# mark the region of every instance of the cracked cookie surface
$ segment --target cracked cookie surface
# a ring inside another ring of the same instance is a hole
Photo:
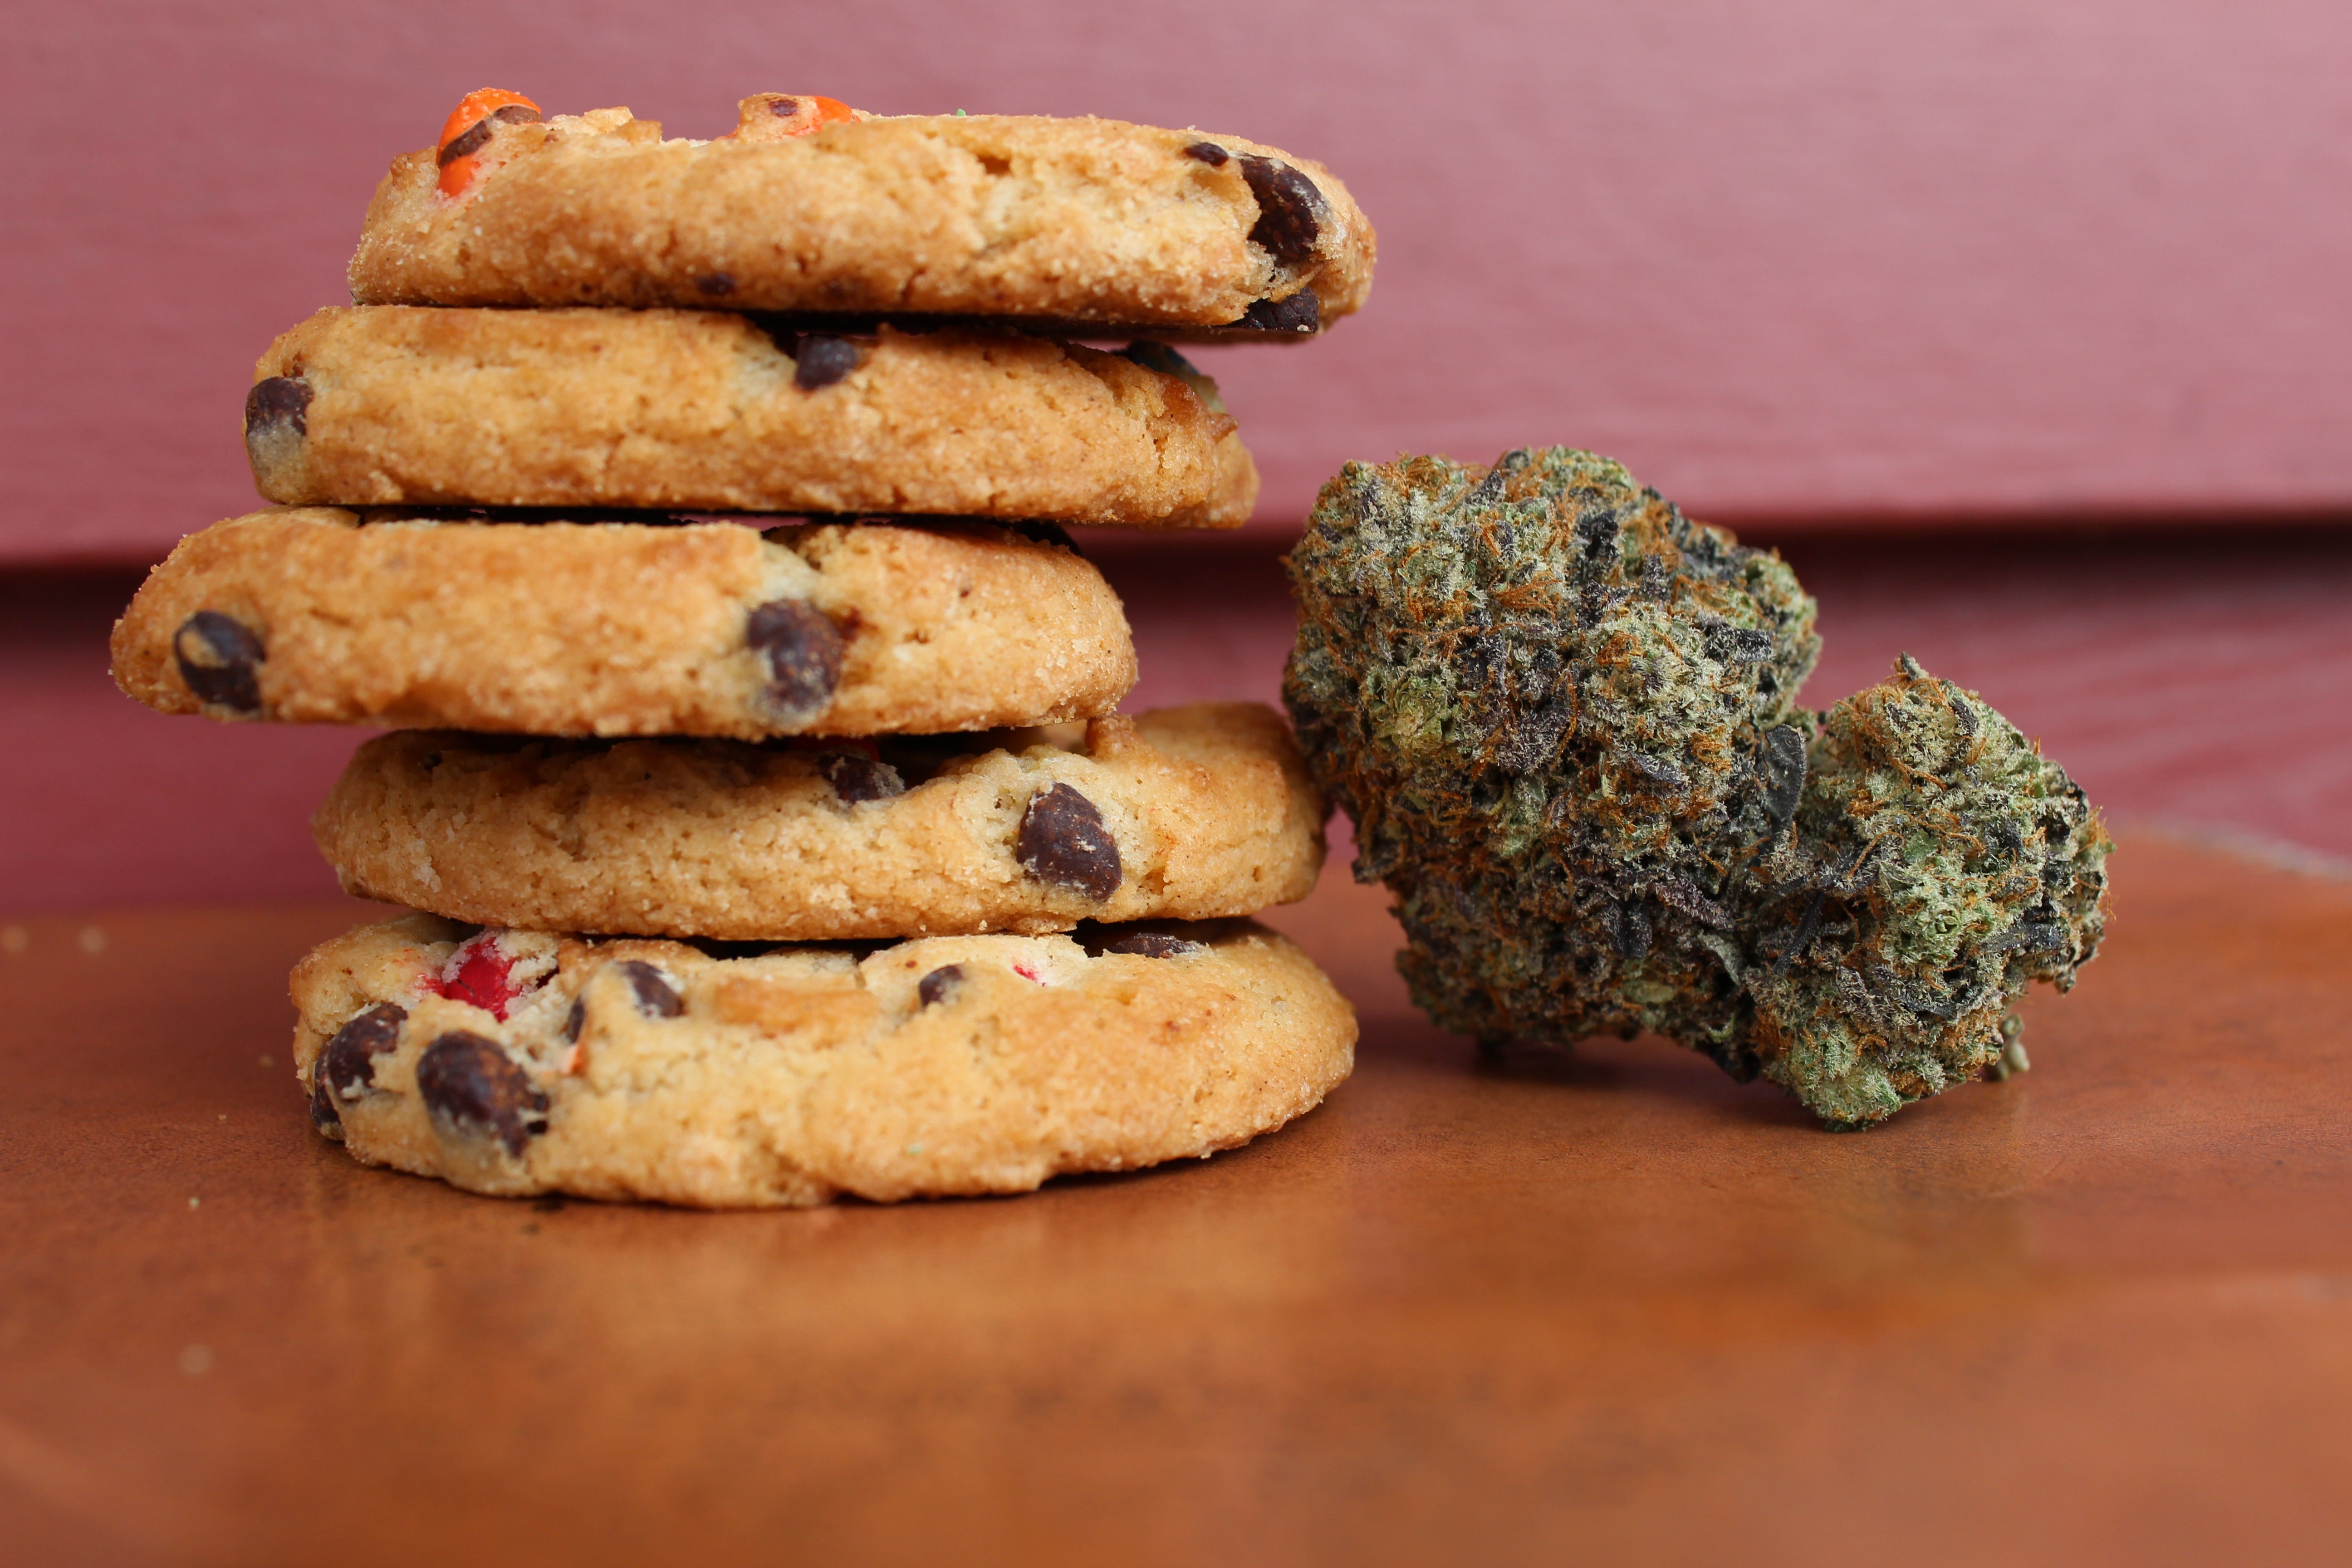
[[[780,311],[890,312],[1031,318],[1183,332],[1282,315],[1286,335],[1360,309],[1370,284],[1376,237],[1344,185],[1320,164],[1241,138],[1093,119],[974,115],[865,116],[774,141],[664,139],[660,124],[613,109],[497,127],[493,167],[456,199],[442,194],[435,151],[401,155],[377,189],[349,276],[359,303],[712,307]]]
[[[721,310],[325,309],[279,337],[257,364],[245,419],[247,456],[262,495],[283,504],[530,506],[950,515],[1143,527],[1235,528],[1249,519],[1259,489],[1255,469],[1212,384],[1187,366],[1171,374],[1126,356],[1012,332],[877,331],[866,336],[790,332]]]
[[[1313,1109],[1353,1066],[1354,1014],[1314,963],[1287,941],[1245,921],[1150,928],[1103,926],[1072,936],[929,938],[867,950],[793,948],[721,958],[684,943],[477,929],[413,914],[336,937],[304,958],[291,975],[297,1068],[319,1129],[358,1158],[501,1196],[551,1192],[711,1207],[807,1206],[845,1193],[871,1199],[1028,1191],[1060,1173],[1130,1169],[1237,1146]]]
[[[320,850],[353,894],[485,924],[731,940],[829,940],[924,934],[1066,931],[1082,921],[1233,917],[1306,896],[1321,866],[1323,810],[1284,721],[1259,704],[1212,703],[1094,721],[1080,736],[946,736],[792,751],[716,741],[520,742],[425,731],[377,737],[360,749],[313,821]]]
[[[158,710],[212,717],[452,729],[555,736],[860,734],[975,730],[1097,717],[1111,712],[1136,679],[1134,650],[1120,604],[1097,570],[1069,549],[990,524],[799,523],[760,531],[738,523],[455,521],[326,509],[284,509],[226,521],[187,538],[143,584],[112,635],[113,676],[125,693]]]

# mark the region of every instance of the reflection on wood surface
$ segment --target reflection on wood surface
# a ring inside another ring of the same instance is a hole
[[[310,1133],[286,1053],[285,967],[357,906],[269,906],[17,924],[0,933],[0,1533],[47,1557],[389,1561],[448,1551],[504,1563],[826,1553],[905,1559],[950,1542],[959,1560],[1401,1560],[1577,1556],[1790,1562],[2293,1558],[2352,1525],[2339,1483],[2352,1402],[2352,1156],[2340,1131],[2352,1091],[2352,890],[2140,837],[2118,853],[2112,943],[2072,996],[2028,999],[2032,1074],[1953,1091],[1864,1135],[1824,1134],[1778,1092],[1649,1039],[1481,1066],[1404,1005],[1381,902],[1336,867],[1312,901],[1276,916],[1358,999],[1366,1031],[1358,1076],[1293,1129],[1203,1163],[1055,1184],[1033,1197],[747,1215],[489,1201],[352,1164]]]

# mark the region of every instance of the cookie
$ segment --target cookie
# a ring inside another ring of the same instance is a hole
[[[1297,947],[1247,921],[1150,930],[1098,926],[1074,937],[939,936],[865,951],[798,947],[724,958],[687,944],[483,931],[413,914],[345,934],[311,952],[292,973],[298,1068],[318,1127],[358,1158],[502,1196],[551,1192],[713,1207],[807,1205],[846,1193],[871,1199],[1025,1191],[1063,1172],[1123,1170],[1234,1147],[1310,1110],[1350,1070],[1357,1026],[1347,1002]]]
[[[689,734],[735,737],[961,731],[1096,717],[1110,713],[1137,677],[1133,647],[1118,600],[1096,569],[1070,549],[988,524],[803,523],[761,532],[737,523],[479,522],[312,509],[263,511],[217,524],[184,541],[141,588],[112,637],[114,679],[126,694],[162,710],[215,717],[568,735]]]
[[[685,510],[916,513],[1159,527],[1239,527],[1257,496],[1257,472],[1209,381],[1179,361],[1165,372],[1124,356],[1008,331],[901,331],[886,324],[868,338],[769,330],[743,315],[704,310],[499,310],[327,308],[280,337],[258,363],[246,410],[247,450],[262,495],[282,504],[660,507]]]
[[[739,130],[716,142],[663,138],[661,127],[618,108],[543,120],[521,100],[446,135],[445,148],[398,157],[375,195],[349,276],[358,303],[478,306],[695,306],[763,310],[1019,317],[1150,331],[1230,328],[1295,336],[1360,309],[1369,290],[1376,249],[1373,231],[1342,184],[1318,164],[1242,138],[1090,119],[949,115],[810,117],[808,95],[757,94],[739,107]],[[458,179],[443,157],[469,137]]]
[[[965,736],[792,750],[719,741],[530,742],[416,731],[372,739],[356,754],[312,822],[320,850],[352,894],[478,923],[604,933],[781,941],[1070,930],[1081,921],[1234,916],[1305,897],[1320,869],[1323,810],[1285,722],[1255,703],[1207,703],[1096,721],[1070,735]]]

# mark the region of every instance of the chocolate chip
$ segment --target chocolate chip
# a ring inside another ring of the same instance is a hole
[[[797,346],[794,384],[803,391],[814,392],[839,382],[857,367],[861,355],[857,345],[846,338],[817,333],[803,334]]]
[[[493,121],[504,124],[535,122],[543,122],[543,116],[541,110],[525,104],[509,104],[494,110],[488,118]]]
[[[575,998],[568,1013],[562,1029],[562,1037],[568,1044],[576,1043],[584,1028],[585,1017],[585,1001],[583,995]]]
[[[312,400],[313,390],[305,379],[273,375],[257,383],[249,389],[245,405],[245,430],[248,437],[278,425],[289,426],[297,436],[307,436],[307,409]]]
[[[1205,944],[1160,932],[1140,931],[1104,943],[1098,951],[1102,953],[1116,953],[1163,959],[1187,955],[1209,951]]]
[[[1123,870],[1118,847],[1095,805],[1071,785],[1057,783],[1032,798],[1023,815],[1016,837],[1016,859],[1033,876],[1047,883],[1076,889],[1097,901],[1108,898],[1119,887]]]
[[[1259,156],[1244,154],[1240,158],[1243,174],[1260,207],[1260,216],[1247,237],[1265,249],[1283,266],[1297,266],[1312,258],[1325,205],[1318,189],[1306,176],[1287,165]]]
[[[1201,162],[1212,167],[1220,167],[1229,161],[1229,155],[1225,149],[1213,142],[1202,141],[1189,145],[1182,150],[1185,156]]]
[[[637,1010],[648,1017],[677,1017],[685,1012],[684,999],[667,976],[655,965],[640,960],[624,960],[614,965],[630,985]]]
[[[1319,300],[1312,289],[1303,288],[1282,300],[1259,300],[1251,305],[1234,326],[1267,331],[1311,333],[1319,329]]]
[[[462,157],[470,156],[486,145],[497,127],[495,116],[486,116],[440,148],[437,156],[437,164],[444,167]]]
[[[437,1121],[460,1133],[495,1135],[510,1155],[520,1156],[529,1139],[545,1131],[549,1099],[494,1041],[470,1032],[454,1031],[439,1036],[419,1057],[415,1075],[419,1096]]]
[[[343,1135],[339,1114],[329,1090],[324,1073],[314,1065],[310,1105],[310,1113],[314,1128],[323,1135],[333,1141],[342,1142]]]
[[[790,118],[799,112],[800,105],[796,99],[789,97],[780,97],[771,100],[769,107],[772,113],[778,118]]]
[[[695,279],[695,286],[699,292],[711,296],[725,296],[732,293],[737,286],[737,281],[731,274],[722,271],[717,271]]]
[[[923,975],[917,985],[920,1005],[927,1007],[937,1005],[949,998],[964,981],[964,973],[960,965],[949,964],[936,969]]]
[[[852,805],[892,798],[904,793],[906,786],[898,770],[890,764],[854,752],[831,752],[821,757],[818,766],[840,802]]]
[[[249,716],[259,713],[262,706],[256,667],[267,658],[263,643],[254,632],[229,616],[209,609],[197,611],[180,626],[173,637],[174,655],[184,683],[200,702]]]
[[[373,1084],[373,1058],[394,1051],[406,1014],[404,1008],[386,1002],[366,1009],[342,1026],[323,1048],[314,1068],[314,1079],[325,1081],[336,1100],[350,1102]]]
[[[765,656],[771,676],[766,696],[769,705],[788,721],[803,722],[814,718],[828,705],[840,678],[845,641],[827,616],[804,600],[777,600],[756,607],[750,614],[747,628],[749,646]]]

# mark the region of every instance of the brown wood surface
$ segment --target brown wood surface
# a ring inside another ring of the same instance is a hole
[[[2342,1561],[2352,1527],[2352,889],[2142,837],[2118,854],[2112,945],[2073,995],[2026,1004],[2031,1075],[1960,1090],[1861,1136],[1816,1131],[1777,1093],[1650,1040],[1484,1068],[1403,1006],[1381,905],[1339,873],[1284,920],[1360,999],[1366,1034],[1357,1077],[1294,1129],[1206,1163],[1058,1184],[1029,1198],[745,1215],[488,1201],[354,1165],[310,1133],[289,1070],[283,970],[305,945],[352,921],[352,906],[270,906],[24,923],[0,938],[0,1553],[10,1562],[574,1563],[672,1561],[2095,1563]]]

